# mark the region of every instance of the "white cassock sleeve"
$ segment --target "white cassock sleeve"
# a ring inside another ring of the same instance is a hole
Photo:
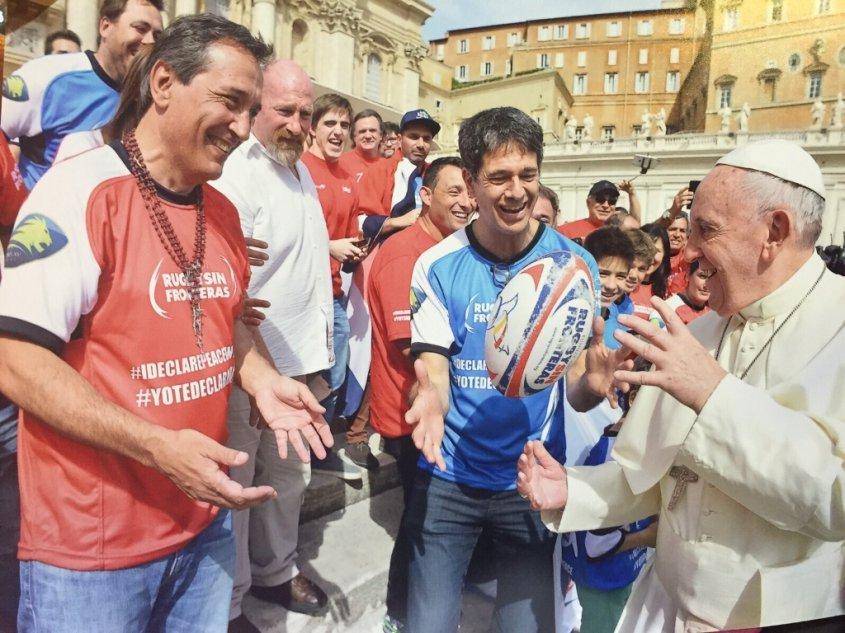
[[[596,466],[583,466],[567,468],[568,484],[568,503],[563,511],[544,511],[541,518],[549,530],[559,532],[590,530],[625,525],[659,513],[660,505],[659,484],[639,495],[633,493],[621,467],[618,463],[612,461]]]
[[[684,443],[683,449],[693,457],[696,471],[710,483],[754,513],[781,529],[798,532],[816,539],[831,541],[845,540],[845,388],[845,367],[839,357],[845,350],[845,335],[836,337],[813,363],[818,374],[810,372],[782,389],[776,389],[769,393],[749,385],[730,374],[723,379],[702,409]]]

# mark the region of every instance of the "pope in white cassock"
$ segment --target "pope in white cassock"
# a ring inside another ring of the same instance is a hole
[[[821,230],[825,192],[820,169],[810,155],[793,143],[771,140],[746,145],[724,156],[698,187],[691,209],[691,231],[685,255],[708,273],[712,311],[686,327],[661,299],[652,300],[668,326],[663,330],[641,319],[621,316],[619,321],[641,337],[617,331],[618,341],[654,364],[647,374],[618,368],[614,377],[623,388],[632,383],[644,384],[615,444],[612,461],[596,467],[563,468],[536,442],[529,443],[519,461],[518,490],[540,511],[549,530],[565,532],[623,525],[651,515],[660,515],[655,556],[638,579],[616,630],[621,633],[694,632],[769,626],[845,615],[843,548],[845,524],[845,279],[829,272],[813,248]],[[845,619],[811,624],[794,630],[845,630]]]

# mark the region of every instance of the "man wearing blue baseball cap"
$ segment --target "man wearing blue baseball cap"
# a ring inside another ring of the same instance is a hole
[[[419,196],[423,173],[427,165],[426,161],[433,139],[442,128],[423,108],[405,112],[400,123],[400,151],[390,158],[373,166],[362,178],[359,191],[359,211],[368,216],[362,224],[365,237],[385,236],[409,226],[415,222],[422,206]]]

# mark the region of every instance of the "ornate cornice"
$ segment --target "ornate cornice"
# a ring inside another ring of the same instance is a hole
[[[362,11],[346,0],[288,0],[288,5],[295,10],[313,17],[319,20],[329,32],[342,31],[352,35],[356,35],[360,27]]]
[[[403,50],[408,62],[409,66],[415,70],[419,70],[423,59],[427,56],[428,50],[426,46],[421,43],[408,42],[404,44]]]

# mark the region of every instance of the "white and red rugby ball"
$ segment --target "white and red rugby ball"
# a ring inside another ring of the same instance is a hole
[[[580,256],[568,251],[556,251],[547,254],[525,266],[502,289],[490,312],[485,339],[485,359],[490,379],[497,390],[509,397],[523,397],[537,393],[549,387],[562,378],[568,365],[575,360],[584,348],[590,336],[596,302],[596,296],[592,274],[587,264]]]

